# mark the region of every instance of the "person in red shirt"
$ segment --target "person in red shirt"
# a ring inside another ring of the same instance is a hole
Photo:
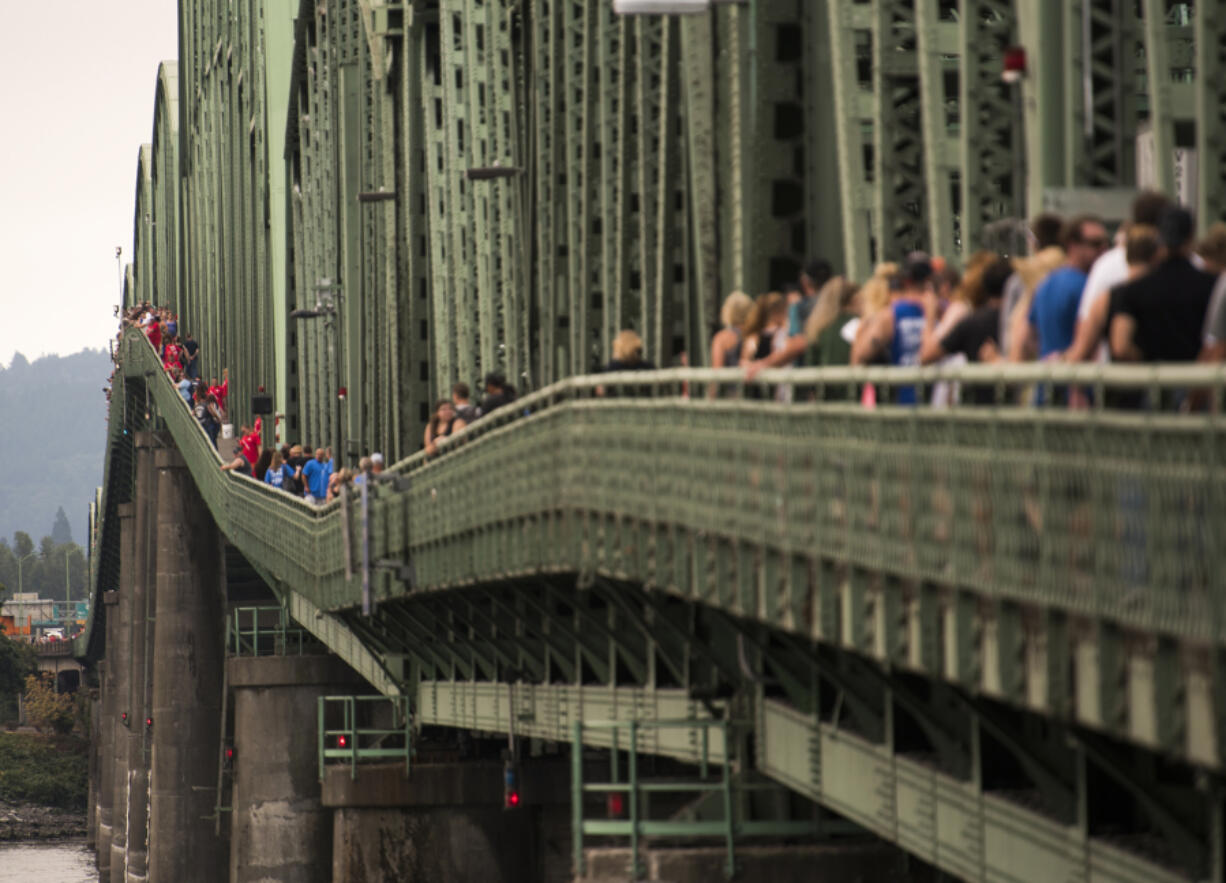
[[[151,344],[154,348],[156,352],[161,353],[162,337],[162,332],[160,322],[156,314],[146,328],[146,334]]]
[[[217,384],[216,378],[210,379],[208,392],[216,398],[219,407],[224,414],[227,409],[226,398],[228,394],[228,369],[223,369],[223,381],[221,385]]]
[[[177,343],[177,339],[173,336],[169,336],[163,350],[163,362],[165,369],[169,372],[176,368],[182,373],[182,347]]]
[[[259,458],[261,442],[261,418],[257,417],[253,428],[243,427],[239,445],[241,453],[253,467]]]

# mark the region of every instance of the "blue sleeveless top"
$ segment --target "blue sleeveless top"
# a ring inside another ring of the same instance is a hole
[[[890,347],[890,364],[901,366],[918,366],[920,352],[924,323],[923,307],[918,303],[907,300],[899,300],[892,305],[894,321],[894,332]],[[916,404],[918,400],[917,391],[914,386],[898,387],[897,400],[898,404]]]

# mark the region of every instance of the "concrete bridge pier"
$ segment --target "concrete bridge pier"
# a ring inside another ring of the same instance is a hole
[[[221,536],[178,450],[165,448],[154,451],[157,474],[157,562],[153,668],[151,797],[149,823],[148,879],[181,883],[213,883],[224,878],[226,842],[216,834],[214,822],[222,690],[224,595]]]
[[[91,697],[89,701],[89,734],[90,742],[87,801],[86,847],[96,850],[97,846],[98,820],[98,779],[99,773],[100,727],[101,703],[95,692],[91,690]]]
[[[115,681],[115,664],[109,658],[98,663],[101,688],[98,756],[99,770],[97,794],[97,817],[96,852],[100,883],[111,883],[111,852],[114,788],[114,766],[113,759],[117,722],[117,701]],[[108,648],[113,647],[118,635],[118,593],[112,590],[104,593],[106,644]]]
[[[153,432],[138,432],[136,436],[136,498],[132,544],[123,548],[132,552],[131,583],[124,583],[125,591],[130,587],[131,612],[129,618],[131,639],[129,688],[129,718],[131,725],[127,731],[127,760],[126,883],[143,883],[147,878],[149,783],[151,733],[144,723],[152,712],[152,671],[151,667],[154,588],[156,565],[157,490]]]
[[[498,762],[414,764],[411,777],[405,777],[403,764],[373,764],[359,767],[354,779],[348,766],[330,766],[324,779],[323,804],[334,808],[332,882],[363,880],[367,883],[432,883],[440,880],[488,883],[530,883],[560,879],[541,849],[541,810],[562,806],[566,790],[566,769],[561,763],[542,773],[521,768],[524,780],[541,784],[535,791],[524,788],[524,803],[518,810],[503,810],[503,765]],[[569,867],[569,858],[561,851],[561,868]]]
[[[330,693],[352,693],[363,681],[334,655],[294,657],[280,656],[228,659],[228,681],[234,696],[234,744],[230,869],[230,883],[329,883],[332,879],[332,811],[322,806],[318,767],[317,698]]]
[[[115,883],[123,883],[126,877],[128,770],[128,746],[130,729],[135,723],[132,717],[130,660],[133,638],[132,631],[135,535],[134,515],[136,504],[129,502],[117,506],[120,531],[120,573],[117,604],[108,611],[117,614],[114,635],[114,644],[110,642],[111,630],[108,616],[108,665],[114,672],[115,705],[111,756],[107,759],[112,767],[112,826],[109,856],[102,859],[110,863],[110,879]],[[122,717],[128,715],[126,723]]]

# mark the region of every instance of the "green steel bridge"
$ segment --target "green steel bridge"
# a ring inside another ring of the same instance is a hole
[[[1226,217],[1226,9],[1221,2],[936,0],[714,2],[692,15],[619,15],[608,0],[444,0],[389,4],[368,0],[203,0],[180,3],[180,57],[157,72],[152,141],[137,156],[134,260],[126,272],[125,302],[168,304],[200,342],[206,378],[228,368],[236,424],[259,389],[272,394],[282,440],[332,445],[344,463],[377,449],[395,464],[365,491],[319,507],[227,472],[138,331],[118,340],[104,484],[93,525],[91,620],[76,652],[89,661],[106,656],[106,595],[122,581],[118,508],[135,499],[137,433],[179,450],[213,522],[295,620],[385,695],[407,697],[415,723],[610,747],[616,731],[583,721],[639,721],[640,751],[760,773],[953,875],[970,880],[1219,881],[1226,872],[1226,601],[1223,568],[1226,371],[1216,366],[801,370],[763,374],[756,385],[791,385],[794,402],[747,396],[741,372],[701,367],[723,295],[787,282],[812,254],[861,279],[877,259],[922,247],[955,259],[987,244],[1009,249],[1016,220],[1045,207],[1089,207],[1115,219],[1139,183],[1191,194],[1203,219]],[[432,399],[498,370],[528,394],[443,443],[437,458],[416,452]],[[881,390],[945,379],[995,386],[1001,405],[941,409],[854,405],[830,399],[871,381]],[[643,335],[660,372],[590,377],[623,327]],[[1020,386],[1092,386],[1100,406],[1080,412],[1005,404]],[[1208,412],[1117,410],[1100,404],[1115,390],[1141,390],[1160,402],[1192,388],[1210,391]],[[1001,79],[1005,49],[1026,49],[1020,83]],[[713,717],[732,728],[697,739]]]

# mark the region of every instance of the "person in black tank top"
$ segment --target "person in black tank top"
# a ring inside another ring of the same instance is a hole
[[[437,454],[436,442],[464,428],[467,424],[463,419],[457,416],[453,403],[448,399],[444,399],[437,402],[435,413],[427,425],[424,436],[424,446],[428,454]]]

